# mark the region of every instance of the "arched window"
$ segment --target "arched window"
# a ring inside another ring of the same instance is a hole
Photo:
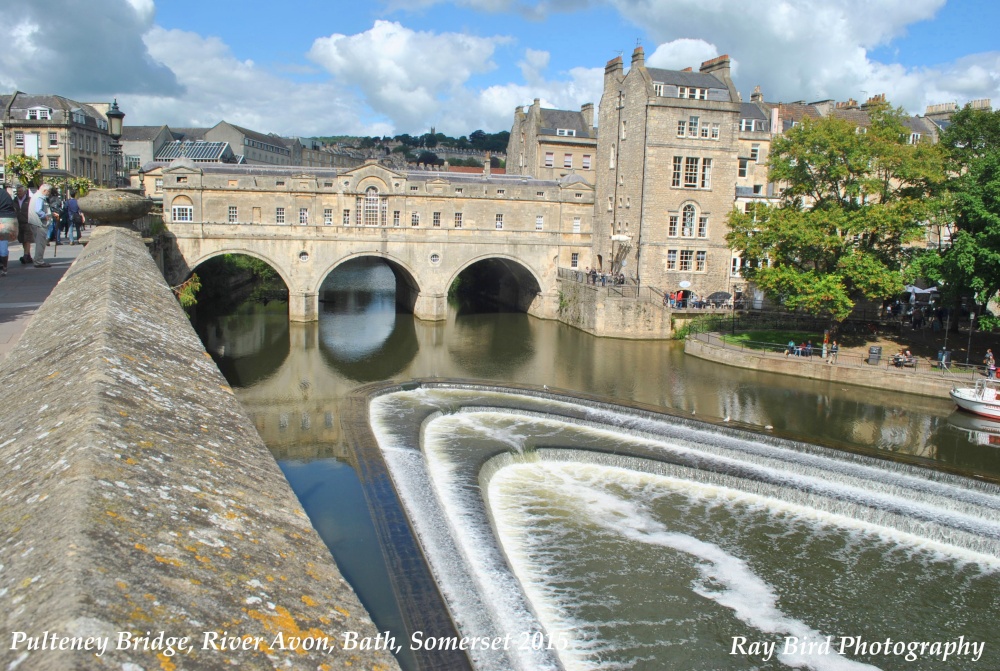
[[[365,226],[379,226],[380,201],[379,194],[377,187],[371,186],[366,191],[364,206],[364,217],[363,222]]]
[[[194,221],[194,211],[193,204],[190,198],[184,195],[180,195],[173,199],[171,209],[171,221],[176,222],[190,222]]]
[[[691,204],[687,204],[682,209],[682,222],[681,237],[694,237],[694,230],[696,214],[695,207]]]

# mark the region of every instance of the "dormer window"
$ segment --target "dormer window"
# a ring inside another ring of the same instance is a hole
[[[47,108],[29,108],[27,118],[30,120],[51,120],[51,110]]]
[[[678,89],[678,98],[690,99],[707,100],[707,93],[708,89],[702,88],[679,86]]]
[[[909,137],[909,144],[913,145],[918,143],[922,137],[920,133],[912,133]]]
[[[78,124],[85,125],[86,123],[86,118],[82,111],[78,109],[71,112],[71,117],[73,122]]]
[[[572,129],[558,128],[557,131],[557,136],[576,136],[576,129]]]
[[[665,84],[661,82],[654,82],[654,94],[661,97],[665,95]]]

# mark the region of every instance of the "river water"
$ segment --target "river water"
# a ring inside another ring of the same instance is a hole
[[[837,480],[841,465],[823,465],[807,475],[790,468],[796,486],[760,491],[741,478],[713,480],[684,467],[662,469],[657,451],[678,453],[676,436],[627,434],[612,420],[592,426],[550,417],[531,400],[503,400],[504,411],[450,412],[455,406],[492,406],[492,397],[442,389],[434,396],[420,390],[378,400],[379,440],[391,449],[398,422],[420,410],[446,409],[426,425],[421,449],[429,481],[416,490],[434,491],[465,562],[470,581],[500,589],[472,600],[494,613],[467,612],[463,633],[522,635],[545,632],[545,650],[476,659],[483,668],[655,669],[902,668],[939,669],[988,668],[1000,658],[1000,637],[990,631],[1000,612],[1000,564],[991,543],[995,521],[976,512],[995,507],[991,490],[959,511],[943,506],[966,530],[951,544],[949,521],[939,530],[940,501],[933,500],[914,528],[816,502],[846,497],[841,493],[796,500],[803,479]],[[973,476],[1000,477],[1000,455],[990,428],[955,413],[949,401],[744,371],[684,356],[681,344],[597,338],[560,324],[517,314],[451,314],[445,323],[425,323],[396,312],[392,273],[376,264],[360,264],[331,276],[319,323],[289,325],[284,304],[247,305],[226,316],[201,315],[196,328],[251,416],[338,563],[379,625],[407,640],[361,486],[350,465],[339,424],[340,406],[352,389],[367,382],[421,378],[461,378],[534,384],[671,409],[679,413],[766,432],[771,436],[908,461]],[[789,638],[818,646],[824,641],[949,642],[961,637],[987,645],[979,663],[969,654],[942,660],[927,647],[917,660],[848,648],[842,654],[804,655],[780,649]],[[866,510],[905,505],[926,486],[907,484],[882,501],[880,461],[864,462],[877,475],[837,485],[857,494]],[[927,486],[957,488],[934,496],[946,501],[965,496],[965,477]],[[608,451],[638,455],[619,462],[592,458],[593,453]],[[892,465],[884,473],[908,469],[904,477],[921,480],[923,469]],[[461,572],[439,556],[438,577]],[[465,606],[445,583],[441,587],[454,610]],[[511,575],[482,574],[492,563]],[[778,643],[768,656],[766,642]]]

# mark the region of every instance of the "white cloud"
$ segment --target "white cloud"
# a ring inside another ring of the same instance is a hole
[[[90,0],[86,2],[68,2],[57,0],[5,0],[3,16],[8,41],[0,50],[0,87],[7,90],[16,89],[31,93],[57,93],[74,99],[89,100],[109,99],[113,94],[157,91],[169,95],[180,93],[181,88],[171,72],[151,59],[141,37],[152,25],[153,15],[152,0]]]
[[[690,67],[697,69],[702,62],[709,60],[719,55],[718,49],[714,45],[703,40],[682,38],[662,44],[650,55],[646,56],[646,65],[650,67],[675,70],[680,70]]]
[[[933,18],[946,0],[843,0],[835,4],[824,0],[675,0],[667,4],[656,0],[607,0],[627,18],[648,31],[660,46],[646,62],[688,59],[687,65],[698,67],[702,55],[709,56],[713,51],[728,53],[741,68],[733,75],[739,88],[745,92],[760,84],[767,100],[806,100],[858,98],[884,92],[894,104],[921,114],[928,103],[983,97],[999,97],[997,53],[979,54],[934,68],[907,68],[874,60],[869,52],[904,34],[908,25]]]
[[[155,95],[129,96],[126,122],[138,124],[165,123],[176,126],[210,127],[223,120],[259,131],[293,135],[327,134],[332,132],[365,135],[382,134],[391,130],[391,125],[374,117],[354,95],[329,82],[299,83],[263,71],[253,61],[235,59],[228,46],[218,39],[178,30],[167,30],[157,27],[146,33],[145,40],[153,57],[173,71],[186,90],[181,96]]]
[[[496,66],[492,59],[496,48],[511,41],[505,37],[482,38],[460,33],[435,33],[414,31],[394,22],[376,21],[371,30],[351,36],[336,34],[316,40],[308,54],[309,58],[323,67],[340,81],[361,91],[368,104],[377,112],[391,119],[400,127],[415,130],[432,126],[445,100],[459,93],[472,76],[493,70]]]

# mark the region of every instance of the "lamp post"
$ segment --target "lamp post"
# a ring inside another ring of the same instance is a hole
[[[966,365],[968,365],[970,360],[971,348],[971,342],[974,325],[976,316],[975,312],[970,312],[969,339],[967,348],[967,352]]]
[[[125,114],[119,109],[116,98],[106,115],[109,123],[109,134],[112,139],[111,147],[112,173],[111,186],[117,188],[121,186],[123,169],[122,152],[122,147],[120,143],[122,132],[123,119]]]

